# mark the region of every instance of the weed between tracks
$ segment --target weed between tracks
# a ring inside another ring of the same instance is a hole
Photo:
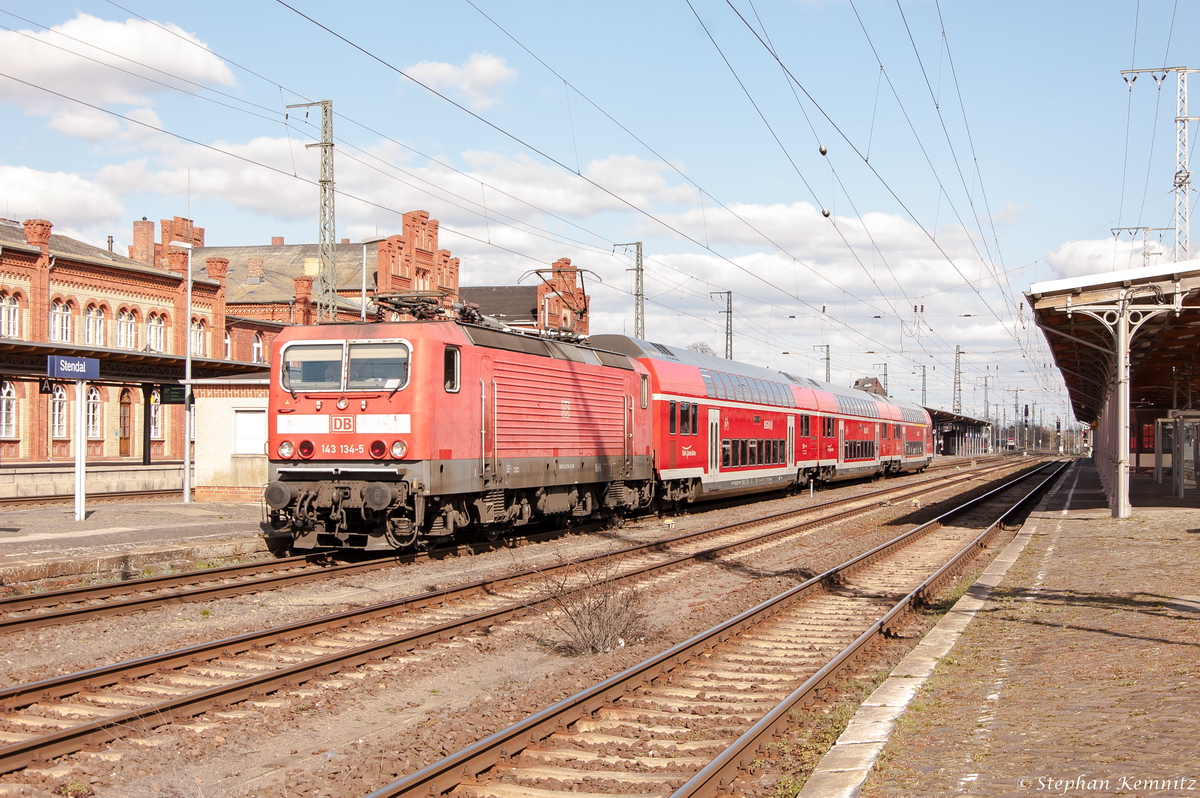
[[[645,594],[638,585],[623,584],[617,581],[620,572],[616,564],[608,561],[571,563],[560,556],[559,563],[569,566],[549,573],[541,571],[533,605],[556,633],[555,639],[543,641],[559,653],[576,656],[609,652],[630,643],[645,640],[652,632],[648,619]]]

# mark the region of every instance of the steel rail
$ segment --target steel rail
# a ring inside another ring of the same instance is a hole
[[[278,574],[258,579],[191,588],[173,593],[134,597],[102,605],[78,606],[55,611],[0,619],[0,635],[31,629],[129,613],[170,604],[212,600],[276,589],[282,586],[377,570],[426,558],[442,556],[461,550],[462,545],[425,553],[409,553],[363,562],[327,566],[315,571]],[[261,572],[275,572],[328,559],[332,552],[319,552],[298,556],[155,576],[117,582],[0,598],[0,612],[24,612],[58,604],[101,600],[127,594],[184,587],[201,582],[229,579]],[[860,497],[846,497],[765,516],[762,521],[773,521],[842,504],[876,500],[885,496],[912,490],[912,484],[888,488]],[[983,466],[955,476],[977,475],[1003,469],[1008,464]],[[506,544],[479,543],[465,544],[470,551],[493,550]],[[557,537],[561,532],[555,531],[525,536],[522,540],[535,541]],[[954,480],[950,475],[928,478],[917,485],[922,485],[942,480]],[[690,535],[694,536],[723,531],[740,523]],[[689,537],[682,535],[658,542],[668,544]]]
[[[1035,500],[1071,465],[1067,462],[1061,464],[941,567],[905,596],[854,641],[731,744],[691,779],[671,794],[671,798],[709,798],[726,793],[733,780],[747,772],[765,745],[778,737],[791,722],[787,715],[795,708],[811,702],[820,690],[879,636],[886,634],[897,624],[901,615],[914,607],[925,605],[931,597],[959,566],[985,548],[1002,529],[1005,521]]]
[[[874,561],[883,553],[894,552],[953,518],[971,510],[1048,467],[1042,466],[908,531],[728,620],[630,668],[532,715],[420,770],[372,793],[366,798],[397,798],[401,796],[435,796],[449,792],[466,780],[587,716],[640,686],[665,676],[678,666],[712,649],[782,610],[809,594],[834,584],[848,573]],[[864,634],[836,658],[837,668],[831,663],[820,670],[822,686],[869,638]],[[871,626],[881,630],[889,628],[901,611],[895,608]],[[913,594],[918,594],[927,586],[923,583]],[[949,573],[945,565],[937,574]],[[954,561],[960,561],[963,555],[961,551]]]
[[[211,709],[298,685],[316,676],[323,676],[454,636],[468,630],[487,628],[531,612],[540,603],[553,600],[549,597],[536,601],[513,604],[342,651],[230,683],[0,747],[0,773],[9,772],[47,758],[74,752],[85,746],[202,713]],[[493,592],[496,585],[535,578],[588,563],[650,551],[673,542],[706,536],[761,522],[756,520],[646,543],[500,579],[479,581],[262,631],[0,690],[0,707],[9,710],[45,700],[110,686],[124,680],[142,677],[328,631],[355,626],[411,608],[438,604],[473,593]],[[819,519],[659,562],[620,575],[618,579],[633,579],[744,546],[753,545],[828,520]],[[946,484],[920,487],[922,493],[953,486],[954,479]],[[784,511],[774,516],[794,515],[799,511]],[[874,508],[869,505],[853,511],[862,513]],[[959,475],[962,482],[974,476]]]

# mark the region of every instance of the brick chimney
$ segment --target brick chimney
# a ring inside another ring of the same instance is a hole
[[[272,237],[271,242],[271,246],[284,246],[284,237],[279,236],[277,237]]]
[[[170,271],[177,274],[186,279],[188,262],[188,250],[174,249],[167,252],[167,257]]]
[[[225,283],[229,263],[228,259],[217,257],[211,257],[206,259],[206,268],[208,277],[215,280],[224,285]]]
[[[295,312],[292,322],[299,324],[311,324],[313,314],[312,301],[312,288],[314,280],[312,276],[303,275],[294,277],[295,295]]]
[[[133,242],[129,247],[129,258],[146,265],[155,266],[159,265],[155,262],[155,222],[144,219],[133,222]]]
[[[39,247],[44,255],[48,255],[49,245],[52,227],[52,223],[46,220],[36,219],[32,219],[23,221],[25,239],[28,244]]]
[[[250,257],[247,263],[247,277],[246,282],[250,284],[258,284],[262,282],[264,271],[264,259],[260,257]]]

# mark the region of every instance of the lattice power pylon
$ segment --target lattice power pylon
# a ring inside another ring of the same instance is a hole
[[[1170,68],[1122,70],[1122,75],[1131,87],[1138,74],[1149,73],[1159,86],[1167,79],[1169,73],[1175,72],[1177,76],[1177,114],[1176,118],[1177,160],[1174,178],[1175,202],[1175,262],[1190,259],[1190,202],[1189,198],[1190,184],[1190,173],[1188,163],[1188,122],[1200,121],[1200,117],[1188,117],[1187,76],[1200,70],[1183,67],[1168,67]]]
[[[336,321],[337,310],[335,245],[336,239],[334,193],[333,111],[331,99],[317,102],[289,105],[287,109],[316,106],[321,106],[321,143],[305,145],[321,148],[319,233],[318,248],[319,271],[316,282],[317,314],[316,319],[318,323]]]

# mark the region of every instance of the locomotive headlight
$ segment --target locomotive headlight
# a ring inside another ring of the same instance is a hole
[[[407,452],[407,444],[401,440],[397,440],[392,443],[391,450],[391,454],[393,458],[400,459],[404,457]]]
[[[312,457],[315,451],[315,446],[310,440],[302,440],[298,447],[298,452],[301,457],[307,459]]]
[[[339,410],[344,410],[348,405],[348,401],[344,396],[337,401],[336,405]]]
[[[286,459],[290,459],[294,452],[294,445],[289,441],[285,440],[280,443],[278,447],[278,453],[281,458]]]

